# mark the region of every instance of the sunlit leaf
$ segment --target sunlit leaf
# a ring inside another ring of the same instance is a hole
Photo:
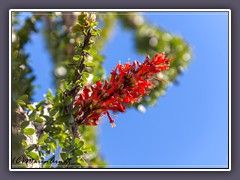
[[[39,157],[37,153],[33,152],[29,152],[28,151],[27,156],[35,160],[39,160]]]
[[[28,104],[27,106],[29,109],[30,110],[35,110],[35,106],[32,104]]]
[[[36,131],[32,128],[26,128],[23,130],[26,135],[33,135],[35,132]]]
[[[44,134],[40,139],[39,137],[38,143],[39,145],[43,145],[45,140],[50,136],[48,134]]]
[[[47,120],[43,117],[41,116],[32,121],[36,122],[41,123]]]

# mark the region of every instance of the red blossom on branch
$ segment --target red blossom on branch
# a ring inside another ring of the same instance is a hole
[[[77,123],[83,125],[88,125],[95,126],[99,124],[99,118],[105,114],[107,114],[108,117],[112,126],[115,126],[114,121],[109,114],[109,110],[114,112],[118,111],[123,112],[126,110],[126,104],[137,102],[142,96],[149,93],[152,88],[154,88],[153,82],[155,78],[154,74],[168,69],[170,65],[170,59],[165,57],[164,53],[154,55],[151,61],[148,55],[145,60],[142,64],[138,61],[134,61],[131,65],[129,62],[123,65],[119,63],[113,70],[109,81],[107,79],[103,84],[101,81],[97,81],[95,84],[90,87],[85,87],[74,103],[74,106],[79,108],[75,114]]]

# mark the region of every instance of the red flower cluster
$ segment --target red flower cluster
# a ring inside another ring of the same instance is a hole
[[[99,118],[106,113],[108,117],[112,126],[115,126],[114,121],[111,117],[108,111],[111,110],[115,112],[117,111],[124,112],[126,109],[126,104],[137,102],[143,95],[148,94],[150,89],[154,88],[153,81],[154,77],[153,75],[161,71],[167,70],[170,66],[170,62],[169,58],[165,58],[165,53],[156,54],[151,61],[148,55],[145,60],[142,64],[138,61],[134,61],[133,64],[127,63],[123,65],[119,63],[115,69],[111,73],[110,81],[105,80],[104,85],[101,81],[97,81],[96,84],[91,86],[90,88],[86,87],[83,89],[83,93],[79,95],[74,104],[74,106],[80,107],[76,114],[76,120],[78,124],[88,125],[92,125],[94,126],[98,125]]]

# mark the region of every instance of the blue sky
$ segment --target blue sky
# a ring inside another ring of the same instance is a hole
[[[117,115],[115,128],[111,128],[106,118],[103,118],[102,122],[98,129],[99,148],[101,154],[108,163],[110,167],[145,167],[168,168],[226,168],[228,163],[228,14],[224,12],[165,12],[159,13],[143,13],[148,21],[170,33],[183,36],[187,43],[191,45],[193,52],[193,59],[188,68],[178,79],[180,85],[176,86],[174,85],[169,87],[165,96],[159,99],[156,106],[147,109],[147,113],[142,113],[134,109],[128,109],[125,113]],[[53,64],[51,63],[50,56],[46,49],[44,39],[40,34],[33,34],[31,38],[33,42],[26,45],[26,51],[30,53],[31,64],[37,77],[35,84],[40,86],[33,98],[38,101],[43,99],[43,94],[47,92],[48,88],[54,88],[52,81],[52,72]],[[122,28],[118,22],[111,37],[104,49],[103,53],[106,57],[104,64],[105,69],[108,74],[120,59],[124,63],[129,59],[143,61],[145,56],[135,53],[134,48],[133,37],[130,31],[122,30]]]

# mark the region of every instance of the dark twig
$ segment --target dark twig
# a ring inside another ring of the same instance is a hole
[[[77,82],[76,81],[82,78],[82,74],[85,68],[85,66],[84,61],[87,55],[86,51],[85,53],[84,51],[89,44],[91,36],[91,29],[89,29],[84,39],[84,42],[81,48],[81,57],[82,57],[78,67],[80,68],[75,72],[75,75],[73,83],[74,84],[76,85],[67,93],[67,92],[64,93],[64,97],[71,96],[73,100],[74,100],[80,88],[80,85],[75,83]],[[78,132],[78,126],[79,126],[75,121],[72,126],[72,131],[74,139],[75,137],[81,139],[81,137],[79,133]],[[66,108],[66,112],[69,113],[72,111],[73,105],[72,103],[69,107],[70,108]]]

